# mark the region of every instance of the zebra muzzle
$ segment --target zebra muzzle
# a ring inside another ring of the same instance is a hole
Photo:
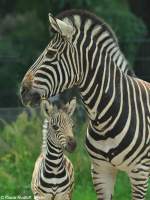
[[[41,96],[40,95],[38,92],[28,88],[28,87],[23,86],[20,91],[20,95],[22,103],[22,104],[26,106],[27,105],[35,105],[40,103]]]
[[[76,146],[77,146],[76,143],[75,139],[71,137],[68,137],[67,140],[67,144],[65,148],[65,150],[71,153],[75,150]]]

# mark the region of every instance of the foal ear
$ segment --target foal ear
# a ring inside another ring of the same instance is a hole
[[[64,111],[70,116],[72,116],[73,112],[74,113],[76,106],[76,98],[74,98],[64,106]]]
[[[44,117],[48,119],[49,118],[51,113],[53,109],[53,107],[51,103],[49,103],[49,101],[45,99],[41,101],[41,112]]]
[[[67,37],[68,38],[70,37],[73,31],[73,26],[63,21],[56,18],[50,13],[49,12],[48,18],[49,16],[49,21],[51,26],[54,30],[55,31],[63,36]]]

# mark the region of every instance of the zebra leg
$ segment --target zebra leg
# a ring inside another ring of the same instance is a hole
[[[132,199],[135,200],[144,200],[145,198],[148,186],[149,172],[145,171],[141,169],[139,170],[134,170],[128,174],[130,179],[132,191]]]
[[[108,163],[101,164],[103,165],[92,164],[91,168],[91,172],[94,186],[97,196],[97,199],[100,200],[111,200],[114,192],[114,187],[116,178],[117,170],[117,169],[112,166]]]

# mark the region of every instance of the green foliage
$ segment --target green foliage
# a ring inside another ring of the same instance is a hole
[[[22,113],[18,118],[16,122],[11,124],[7,124],[1,132],[1,139],[10,146],[8,150],[4,155],[2,151],[0,151],[0,180],[1,178],[0,185],[0,190],[1,194],[17,195],[22,194],[26,194],[30,189],[31,170],[33,169],[35,158],[40,151],[41,131],[41,123],[39,119],[38,119],[34,116],[32,117],[32,121],[28,118],[26,113]]]
[[[34,164],[40,152],[41,144],[41,137],[42,139],[41,130],[42,125],[41,123],[41,119],[36,117],[36,113],[33,112],[32,117],[28,117],[25,112],[18,116],[17,121],[10,124],[5,123],[5,125],[1,133],[1,137],[0,144],[2,148],[2,142],[8,145],[3,145],[4,149],[0,148],[0,195],[6,195],[13,196],[24,195],[28,196],[32,195],[30,185]],[[86,129],[87,123],[81,124],[75,129],[75,135],[77,142],[77,148],[75,152],[67,156],[72,160],[75,170],[75,187],[73,195],[73,200],[77,199],[81,199],[86,200],[96,199],[96,195],[93,188],[90,172],[90,159],[85,149],[85,139]],[[119,173],[117,178],[117,182],[115,187],[115,191],[114,200],[129,200],[131,195],[129,181],[127,176],[123,173]],[[149,188],[147,198],[147,200],[150,198],[150,186]]]

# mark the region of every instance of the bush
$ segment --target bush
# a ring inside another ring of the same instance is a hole
[[[1,179],[0,186],[0,190],[1,194],[16,195],[27,194],[30,190],[31,171],[32,171],[37,153],[38,155],[40,151],[41,131],[41,123],[39,119],[34,117],[33,115],[32,120],[28,118],[27,114],[26,113],[22,113],[14,123],[10,124],[6,124],[2,132],[1,133],[1,139],[6,143],[9,145],[9,150],[8,148],[4,155],[0,151],[1,156],[0,163],[0,175]]]

